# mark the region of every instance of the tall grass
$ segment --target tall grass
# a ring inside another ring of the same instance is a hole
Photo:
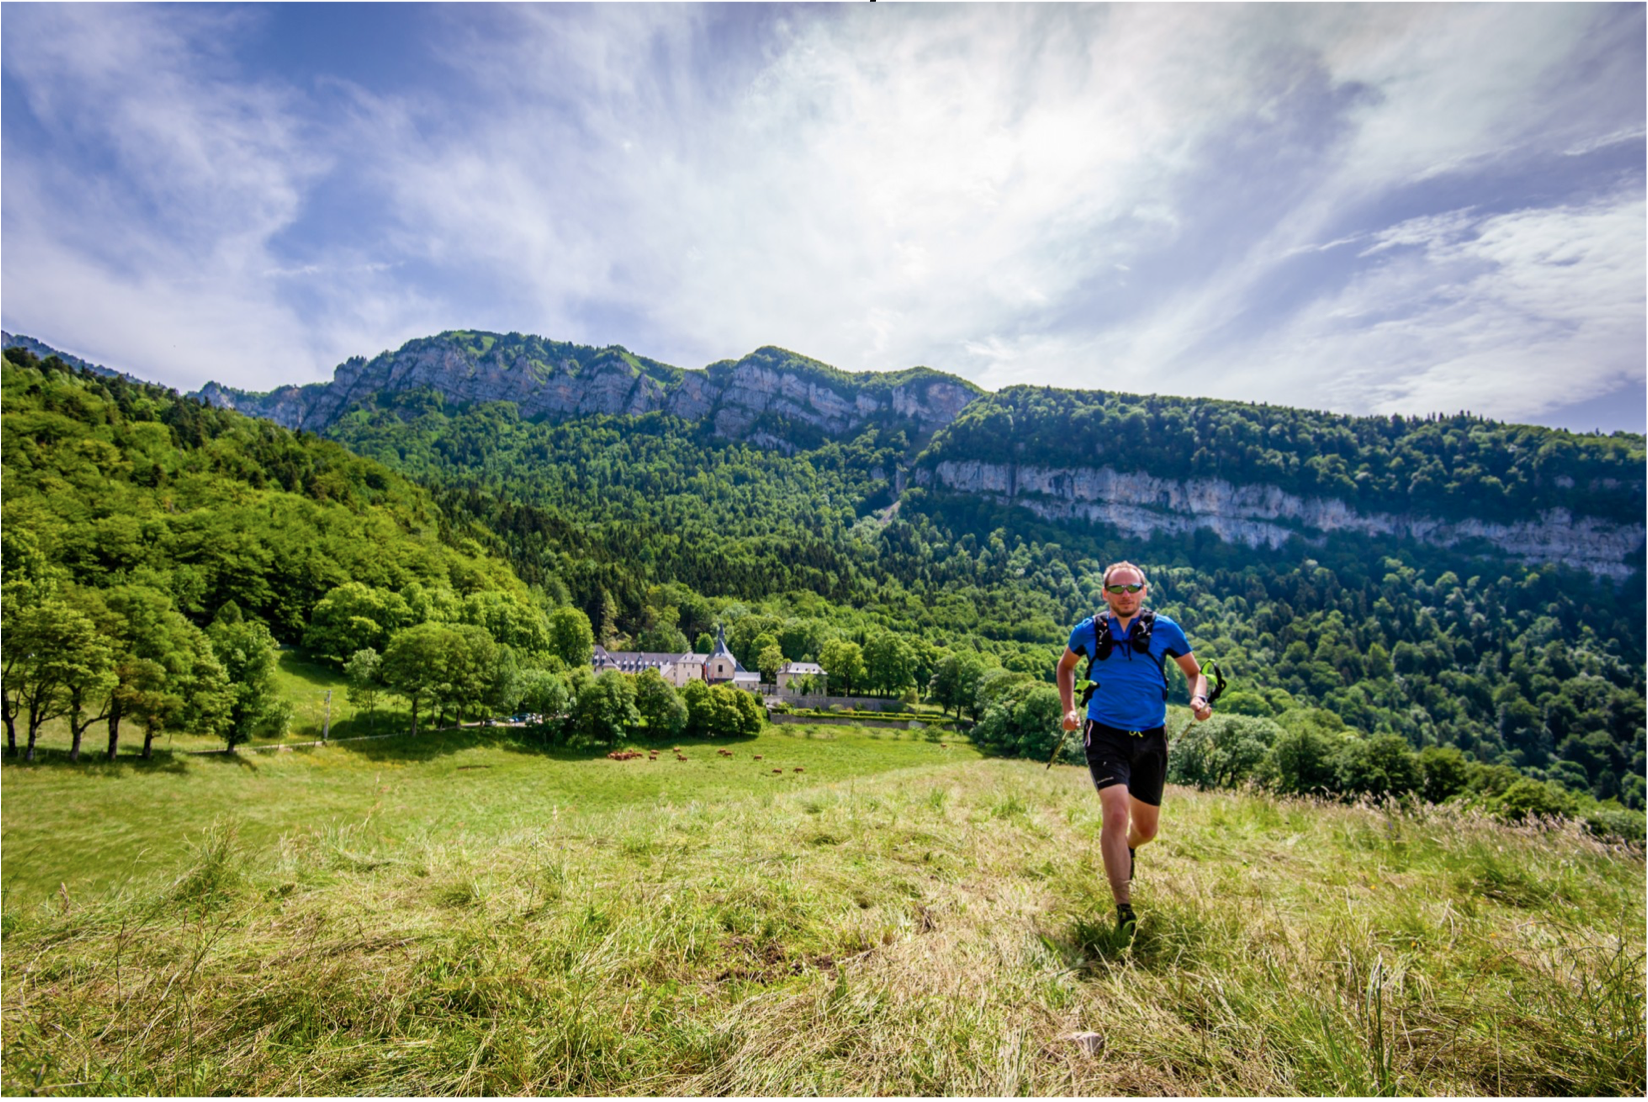
[[[625,803],[498,830],[381,835],[372,824],[293,830],[271,845],[248,844],[228,817],[203,832],[168,882],[5,909],[3,1087],[8,1093],[475,1094],[1642,1094],[1644,1087],[1644,872],[1641,852],[1610,848],[1573,829],[1515,829],[1440,809],[1414,816],[1250,795],[1169,790],[1161,840],[1139,852],[1137,938],[1116,936],[1098,854],[1099,812],[1083,771],[970,760],[779,789]],[[1094,1053],[1066,1039],[1078,1030],[1100,1034]]]

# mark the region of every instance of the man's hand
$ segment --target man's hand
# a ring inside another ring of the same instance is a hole
[[[1065,731],[1077,731],[1081,725],[1080,713],[1074,697],[1075,669],[1080,657],[1067,648],[1061,658],[1056,668],[1056,682],[1064,712],[1062,726]]]
[[[1191,699],[1191,708],[1196,721],[1201,722],[1205,721],[1211,717],[1213,710],[1205,696],[1197,695]]]

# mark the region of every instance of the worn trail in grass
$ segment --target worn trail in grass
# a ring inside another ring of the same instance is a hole
[[[1572,828],[1515,829],[1442,809],[1412,816],[1242,794],[1169,790],[1162,840],[1140,852],[1138,939],[1115,937],[1097,857],[1098,808],[1083,770],[995,760],[948,761],[918,743],[875,745],[815,741],[819,759],[794,787],[705,789],[695,798],[589,801],[532,822],[508,817],[394,839],[368,825],[299,829],[274,846],[249,843],[232,820],[200,836],[172,882],[121,896],[75,897],[5,911],[3,1089],[106,1093],[957,1094],[1640,1094],[1644,1091],[1642,853],[1605,846]],[[828,760],[898,749],[915,763],[870,777]],[[1061,1039],[1075,1029],[1102,1034],[1097,1057]]]
[[[513,729],[478,729],[348,743],[322,748],[196,756],[161,752],[149,763],[135,757],[71,764],[51,752],[31,766],[7,759],[0,772],[3,795],[3,883],[8,900],[20,904],[38,901],[66,884],[68,892],[98,891],[172,867],[184,855],[186,840],[223,815],[235,816],[242,842],[255,848],[271,845],[283,834],[324,826],[352,826],[386,840],[468,833],[472,838],[537,826],[571,814],[639,803],[650,805],[758,794],[978,756],[970,744],[932,741],[898,733],[797,725],[768,729],[755,740],[681,741],[685,763],[664,746],[658,760],[610,761],[602,753],[547,750]]]

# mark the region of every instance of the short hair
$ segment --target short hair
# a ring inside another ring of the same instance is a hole
[[[1122,569],[1130,569],[1137,573],[1142,583],[1147,585],[1148,583],[1145,573],[1142,568],[1130,562],[1124,560],[1110,565],[1105,569],[1100,583],[1107,586],[1112,573]]]

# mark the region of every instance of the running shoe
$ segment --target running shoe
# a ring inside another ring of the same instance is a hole
[[[1130,938],[1136,933],[1137,919],[1130,903],[1117,904],[1117,928],[1125,936]]]

